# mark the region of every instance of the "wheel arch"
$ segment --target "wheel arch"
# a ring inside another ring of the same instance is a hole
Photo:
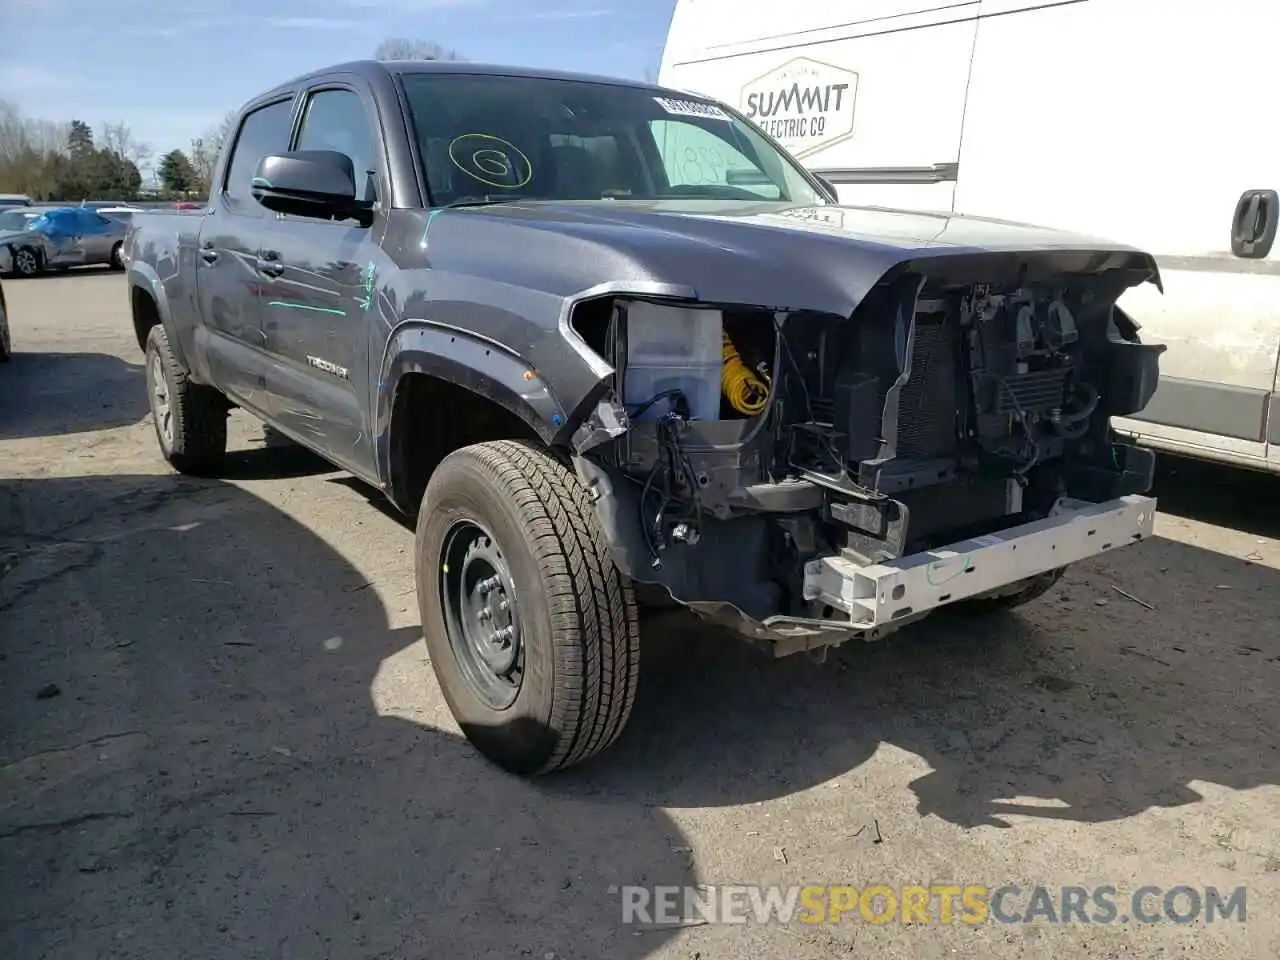
[[[181,342],[174,329],[171,306],[163,284],[153,267],[146,263],[135,261],[128,266],[129,303],[135,338],[140,350],[145,352],[148,334],[154,325],[163,325],[176,360],[186,369],[190,369]]]
[[[423,322],[410,322],[396,329],[389,343],[382,371],[375,388],[375,454],[380,482],[395,505],[406,514],[414,514],[431,471],[443,456],[465,443],[499,439],[524,439],[555,447],[564,436],[569,416],[536,369],[507,346],[456,328]]]
[[[4,243],[10,254],[11,267],[17,276],[16,260],[18,252],[23,249],[30,249],[34,252],[41,267],[47,263],[47,256],[42,244],[35,242],[26,242],[11,240]]]

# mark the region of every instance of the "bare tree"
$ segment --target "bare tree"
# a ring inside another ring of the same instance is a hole
[[[42,155],[65,152],[69,131],[69,124],[33,118],[24,117],[17,105],[9,101],[0,100],[0,162],[11,161],[27,151],[33,151]]]
[[[0,100],[0,162],[10,162],[20,155],[29,145],[23,117],[16,105],[8,101]]]
[[[237,116],[235,110],[225,114],[221,120],[204,135],[204,139],[214,148],[215,152],[219,152],[233,134]]]
[[[443,60],[456,61],[465,59],[455,50],[443,46],[433,41],[413,40],[402,38],[390,38],[381,42],[375,50],[374,57],[378,60]]]
[[[55,192],[63,177],[68,159],[70,124],[23,116],[16,103],[0,100],[0,191],[25,193],[42,199]]]
[[[97,138],[99,146],[124,160],[131,162],[140,169],[147,165],[154,155],[153,149],[149,144],[136,140],[133,136],[130,128],[123,122],[116,123],[104,123]]]
[[[206,138],[202,137],[190,140],[190,148],[186,155],[188,167],[192,174],[192,185],[188,188],[201,195],[207,195],[211,188],[214,170],[217,162],[218,152]]]
[[[223,148],[233,134],[236,115],[235,111],[225,114],[219,123],[191,142],[187,156],[194,175],[197,192],[207,193],[210,189],[218,158]]]

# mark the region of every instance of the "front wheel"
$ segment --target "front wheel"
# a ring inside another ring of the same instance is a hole
[[[36,275],[41,271],[42,262],[39,254],[33,247],[22,247],[13,252],[12,259],[14,273],[21,277],[28,278]]]
[[[431,475],[418,516],[416,543],[417,590],[425,638],[433,669],[449,707],[468,739],[489,759],[514,774],[537,774],[571,766],[602,752],[615,741],[628,720],[636,694],[639,663],[639,625],[632,587],[615,566],[586,489],[571,471],[539,447],[525,442],[502,441],[466,446],[447,457]]]
[[[198,474],[206,472],[225,454],[227,443],[227,406],[221,394],[210,387],[195,383],[175,359],[163,325],[157,324],[150,329],[146,344],[146,378],[151,411],[158,441],[164,458],[180,472]]]

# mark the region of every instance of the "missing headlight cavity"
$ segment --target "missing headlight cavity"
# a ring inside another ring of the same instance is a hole
[[[606,477],[613,495],[605,522],[633,577],[662,583],[679,599],[729,602],[750,615],[817,616],[800,594],[804,564],[813,557],[838,553],[858,563],[876,563],[1047,516],[1063,496],[1095,502],[1145,488],[1145,460],[1112,441],[1108,419],[1141,408],[1153,391],[1159,347],[1145,346],[1118,335],[1113,300],[1132,278],[997,272],[1002,282],[981,281],[958,260],[949,271],[893,270],[867,293],[850,316],[627,297],[582,303],[571,318],[576,332],[614,368],[610,399],[625,429],[590,449],[584,469]]]
[[[633,420],[654,420],[674,411],[685,419],[710,421],[750,419],[763,413],[768,403],[776,353],[777,334],[773,314],[768,311],[659,301],[603,299],[580,305],[573,315],[573,329],[596,352],[609,361],[620,374],[620,400]]]

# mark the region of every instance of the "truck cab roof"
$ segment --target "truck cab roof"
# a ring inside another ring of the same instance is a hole
[[[297,76],[254,98],[253,102],[276,97],[321,78],[338,74],[352,74],[368,78],[379,76],[399,76],[409,74],[458,74],[484,76],[498,76],[585,82],[650,90],[661,92],[668,89],[655,84],[601,75],[499,64],[451,60],[406,60],[384,61],[365,59],[332,65]]]

